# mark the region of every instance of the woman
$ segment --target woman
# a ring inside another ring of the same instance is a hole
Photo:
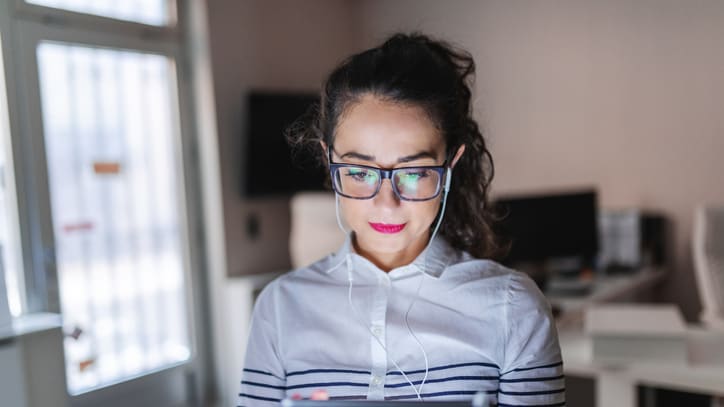
[[[500,405],[565,405],[564,379],[557,335],[548,304],[530,278],[492,261],[502,251],[494,236],[486,198],[493,172],[492,158],[472,114],[470,84],[475,70],[470,54],[420,34],[396,34],[379,46],[348,58],[330,74],[322,91],[320,107],[289,136],[294,145],[315,152],[328,168],[336,197],[340,226],[349,234],[339,251],[311,265],[282,276],[265,288],[255,305],[239,401],[242,406],[277,405],[280,399],[293,396],[308,398],[321,389],[332,399],[470,399],[478,392],[485,392]]]

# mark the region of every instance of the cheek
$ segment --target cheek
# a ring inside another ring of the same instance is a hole
[[[370,205],[370,201],[349,199],[341,198],[340,203],[340,208],[345,220],[351,225],[357,225],[362,222],[362,223],[366,222],[368,212]]]
[[[439,208],[440,201],[436,199],[431,201],[412,203],[411,202],[408,208],[408,213],[410,213],[411,218],[417,223],[419,223],[426,227],[430,225],[434,220]]]

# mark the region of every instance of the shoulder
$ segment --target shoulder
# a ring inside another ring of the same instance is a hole
[[[539,287],[529,275],[525,273],[513,270],[510,270],[509,277],[508,286],[509,298],[514,299],[517,297],[529,297],[536,300],[545,300],[545,298]]]
[[[463,252],[458,261],[446,268],[443,277],[455,285],[463,285],[472,284],[486,289],[495,291],[507,305],[532,308],[548,308],[548,302],[535,282],[525,273],[512,269],[492,260],[475,258]]]

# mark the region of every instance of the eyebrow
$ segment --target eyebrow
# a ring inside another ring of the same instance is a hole
[[[406,156],[398,158],[397,163],[405,163],[415,161],[424,158],[430,158],[436,161],[437,155],[433,152],[427,151],[423,151],[416,154]],[[371,162],[375,160],[374,156],[359,153],[352,151],[341,155],[340,157],[341,159],[348,158],[354,158],[362,160]]]

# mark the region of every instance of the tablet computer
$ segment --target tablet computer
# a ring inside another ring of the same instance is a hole
[[[486,393],[480,392],[475,395],[472,400],[462,401],[424,401],[420,400],[400,401],[368,400],[298,400],[286,399],[282,400],[282,407],[488,407],[490,400]]]
[[[472,401],[421,401],[417,400],[411,401],[391,401],[369,400],[298,400],[286,399],[282,401],[282,407],[473,407]]]

